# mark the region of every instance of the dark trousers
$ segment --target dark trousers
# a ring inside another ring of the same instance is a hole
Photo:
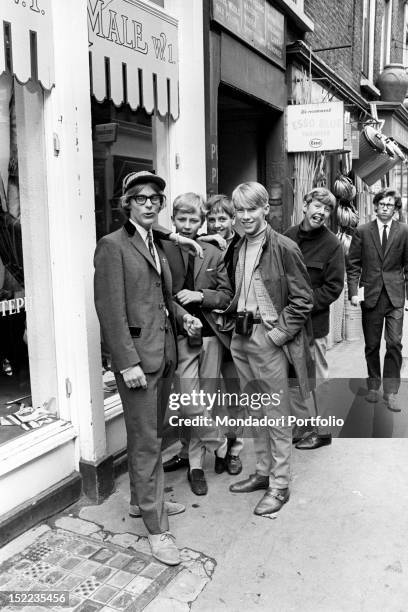
[[[386,351],[383,372],[383,390],[385,394],[398,392],[400,384],[400,373],[402,362],[402,347],[403,317],[404,311],[403,307],[395,308],[392,304],[384,287],[374,308],[366,308],[362,305],[362,320],[365,343],[365,352],[368,374],[367,384],[369,389],[380,389],[381,380],[380,346],[383,328],[385,323],[384,337],[386,342]]]
[[[161,367],[157,372],[145,374],[147,382],[147,389],[138,388],[134,389],[129,389],[124,382],[122,374],[116,372],[115,376],[123,407],[127,436],[128,467],[130,483],[130,503],[140,507],[143,520],[149,533],[158,534],[168,530],[169,526],[167,513],[164,507],[164,477],[161,454],[162,436],[162,429],[176,363],[176,350],[173,332],[169,328],[165,335],[165,350]]]

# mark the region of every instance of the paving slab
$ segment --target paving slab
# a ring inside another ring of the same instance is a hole
[[[121,534],[120,545],[110,542],[97,542],[83,533],[84,521],[70,517],[62,517],[56,519],[53,527],[37,530],[35,538],[26,538],[25,546],[7,558],[0,566],[0,608],[7,612],[20,609],[9,599],[19,591],[24,591],[24,611],[34,608],[37,612],[49,610],[74,610],[78,612],[99,612],[107,608],[113,612],[141,612],[159,595],[167,591],[166,598],[173,603],[171,609],[182,612],[185,608],[184,604],[195,599],[210,579],[204,571],[205,578],[183,565],[170,567],[158,562],[149,554],[136,550],[132,546],[139,538],[130,534]],[[184,549],[183,560],[196,563],[201,556],[202,565],[211,560],[204,555]],[[71,530],[61,528],[61,524],[70,526]],[[60,602],[59,597],[63,597],[65,602]]]

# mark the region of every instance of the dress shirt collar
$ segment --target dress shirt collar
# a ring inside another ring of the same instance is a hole
[[[384,225],[386,225],[387,229],[387,237],[388,235],[391,227],[392,221],[392,219],[386,224],[384,224],[377,216],[376,220],[379,232],[382,237],[382,234]]]
[[[130,218],[129,219],[130,223],[132,223],[135,227],[141,236],[144,242],[147,243],[148,231],[143,227],[134,221]]]

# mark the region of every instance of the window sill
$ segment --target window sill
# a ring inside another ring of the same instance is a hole
[[[77,437],[77,432],[70,422],[60,420],[55,422],[16,438],[0,446],[0,477],[30,462],[62,445],[66,444]]]
[[[123,415],[123,408],[121,402],[120,397],[118,393],[117,393],[110,397],[105,399],[104,403],[105,417],[105,422],[111,421],[118,416]]]
[[[360,77],[360,87],[363,92],[368,93],[372,96],[378,98],[380,98],[381,92],[380,94],[380,90],[376,87],[372,81],[364,77]]]

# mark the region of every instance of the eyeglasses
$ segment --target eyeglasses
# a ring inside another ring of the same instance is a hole
[[[387,208],[387,209],[389,208],[391,209],[395,207],[395,205],[394,203],[380,202],[378,203],[378,207]]]
[[[147,199],[149,199],[152,205],[162,205],[166,200],[166,196],[163,194],[154,194],[149,196],[143,195],[136,195],[132,196],[132,199],[139,205],[143,205],[146,203]]]

